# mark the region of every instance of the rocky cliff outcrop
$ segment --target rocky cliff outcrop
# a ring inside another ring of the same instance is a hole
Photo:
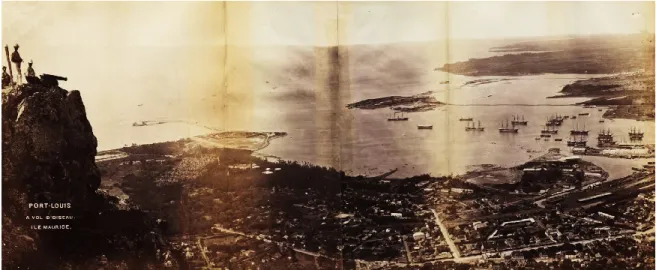
[[[87,210],[89,197],[97,190],[100,184],[100,173],[95,160],[97,142],[85,112],[84,104],[78,91],[67,91],[60,88],[49,88],[39,85],[22,85],[8,95],[3,102],[3,184],[27,192],[29,203],[71,203],[74,213]],[[17,211],[12,214],[18,214],[22,211]]]
[[[98,191],[100,184],[100,172],[95,163],[97,141],[86,115],[84,104],[78,91],[68,91],[58,87],[39,84],[25,84],[2,95],[2,122],[3,223],[3,267],[41,269],[48,264],[48,269],[57,269],[56,265],[97,269],[97,264],[107,265],[106,258],[133,269],[143,269],[150,265],[156,265],[155,251],[162,248],[165,244],[156,225],[145,213],[137,210],[119,210],[116,206],[116,199]],[[36,230],[31,225],[68,224],[71,230]],[[73,220],[61,221],[29,219],[29,215],[46,217],[48,215],[73,216]],[[40,208],[29,207],[30,203],[49,203],[50,207]]]

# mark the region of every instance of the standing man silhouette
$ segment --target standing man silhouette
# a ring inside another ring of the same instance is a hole
[[[18,78],[17,79],[17,83],[20,83],[22,79],[21,64],[23,61],[23,60],[18,52],[19,46],[17,43],[14,47],[14,51],[11,56],[11,62],[12,62],[16,65],[17,69]]]
[[[3,89],[6,87],[10,86],[11,82],[11,77],[7,72],[7,68],[8,67],[4,66],[2,68],[2,87]]]
[[[26,76],[31,77],[36,77],[35,70],[34,72],[33,66],[32,68],[33,62],[31,61],[29,62],[28,63],[28,67],[27,71]]]

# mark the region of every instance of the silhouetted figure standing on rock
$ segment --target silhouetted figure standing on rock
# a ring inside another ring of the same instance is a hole
[[[3,66],[2,69],[3,70],[2,75],[2,88],[8,87],[11,83],[11,77],[7,72],[7,67],[5,66]]]
[[[18,75],[17,82],[18,83],[22,82],[21,77],[22,77],[21,64],[23,61],[18,51],[19,47],[19,46],[17,43],[14,47],[14,51],[11,56],[11,62],[13,62],[16,66]]]
[[[36,77],[35,71],[34,70],[32,66],[33,66],[33,62],[31,61],[29,62],[28,63],[28,67],[26,76],[31,77]]]

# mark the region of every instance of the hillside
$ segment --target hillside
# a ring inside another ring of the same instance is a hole
[[[581,80],[565,85],[561,91],[561,95],[555,96],[552,98],[569,97],[589,97],[594,98],[580,104],[589,105],[609,106],[610,109],[604,113],[604,117],[609,118],[623,118],[645,120],[654,119],[654,93],[655,77],[653,73],[636,72],[638,73],[621,74]]]

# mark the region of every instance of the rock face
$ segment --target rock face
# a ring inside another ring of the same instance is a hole
[[[103,267],[94,263],[100,255],[109,258],[109,264],[103,262],[104,268],[111,264],[128,265],[130,269],[146,269],[156,264],[155,251],[164,247],[165,243],[158,228],[144,212],[137,210],[120,210],[116,205],[116,199],[98,191],[101,175],[95,163],[97,141],[86,115],[84,104],[78,91],[68,91],[56,86],[45,86],[41,84],[26,84],[2,95],[2,129],[3,217],[3,268],[14,269],[64,269],[68,266],[84,269]],[[35,224],[52,224],[54,220],[43,221],[30,220],[26,216],[60,215],[73,216],[74,220],[53,223],[70,225],[72,230],[35,230],[29,227]],[[70,204],[70,208],[58,209],[47,208],[39,209],[29,208],[29,203],[45,203]]]
[[[89,194],[94,194],[100,184],[100,173],[95,160],[97,142],[85,112],[84,104],[78,91],[67,91],[60,88],[47,88],[41,85],[32,84],[19,86],[15,91],[3,98],[3,184],[27,193],[28,202],[71,203],[75,212],[87,210]]]

